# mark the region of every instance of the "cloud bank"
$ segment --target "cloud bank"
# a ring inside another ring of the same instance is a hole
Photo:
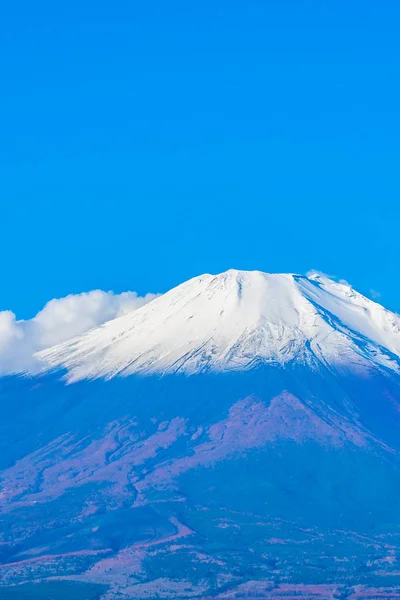
[[[40,368],[40,364],[33,354],[39,351],[82,334],[92,328],[100,325],[109,320],[135,310],[154,299],[158,295],[150,293],[142,297],[135,292],[130,291],[119,294],[97,290],[75,295],[69,295],[64,298],[50,300],[34,318],[27,320],[17,320],[16,315],[11,311],[0,311],[0,375],[4,375],[25,372],[36,373]]]

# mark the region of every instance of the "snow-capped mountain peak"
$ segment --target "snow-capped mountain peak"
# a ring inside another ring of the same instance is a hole
[[[358,368],[367,368],[372,363],[398,371],[400,351],[400,318],[373,301],[367,299],[347,285],[338,283],[319,275],[308,277],[290,274],[269,274],[258,271],[230,270],[215,276],[207,274],[196,277],[180,285],[136,311],[113,320],[100,327],[39,354],[40,358],[50,367],[62,367],[68,370],[70,381],[99,377],[109,378],[119,374],[184,372],[190,374],[207,370],[220,371],[247,369],[259,362],[284,364],[290,361],[299,361],[312,365],[322,362],[334,365],[346,364]]]

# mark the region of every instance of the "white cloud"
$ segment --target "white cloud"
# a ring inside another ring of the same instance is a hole
[[[336,278],[332,275],[329,275],[323,272],[318,270],[312,269],[306,273],[306,276],[310,278],[321,278],[334,279]]]
[[[318,270],[311,270],[306,273],[306,276],[310,278],[314,278],[327,279],[335,281],[340,284],[352,287],[350,283],[347,280],[343,279],[339,279],[334,275],[330,275]]]
[[[370,289],[370,297],[375,301],[381,298],[381,293],[373,289]]]
[[[155,298],[157,294],[148,294],[142,297],[138,296],[136,292],[126,292],[119,294],[97,290],[86,293],[66,296],[65,298],[50,300],[35,317],[29,320],[17,320],[15,314],[10,311],[0,311],[0,375],[22,372],[34,372],[40,367],[38,361],[33,354],[38,351],[79,335],[109,320],[137,309]]]

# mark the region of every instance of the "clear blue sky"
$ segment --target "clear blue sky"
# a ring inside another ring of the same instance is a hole
[[[0,309],[13,309],[19,318],[31,317],[49,299],[92,289],[163,291],[200,272],[217,272],[230,268],[301,272],[314,268],[344,278],[365,294],[372,288],[381,293],[381,302],[400,312],[399,242],[400,201],[400,5],[398,1],[284,0],[120,1],[87,0],[53,1],[4,0],[0,9],[0,105],[1,113],[0,158],[1,212],[0,252],[1,258]]]

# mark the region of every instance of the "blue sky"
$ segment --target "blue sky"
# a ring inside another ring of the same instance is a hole
[[[15,1],[2,3],[0,14],[0,107],[3,121],[0,142],[1,221],[0,252],[1,258],[0,309],[12,309],[20,319],[31,317],[51,298],[94,289],[161,292],[194,275],[231,268],[300,272],[317,269],[345,279],[362,292],[379,291],[383,304],[400,312],[399,244],[400,136],[400,42],[398,32],[400,6],[398,2],[355,1],[223,0],[152,2],[72,0],[68,3]]]

